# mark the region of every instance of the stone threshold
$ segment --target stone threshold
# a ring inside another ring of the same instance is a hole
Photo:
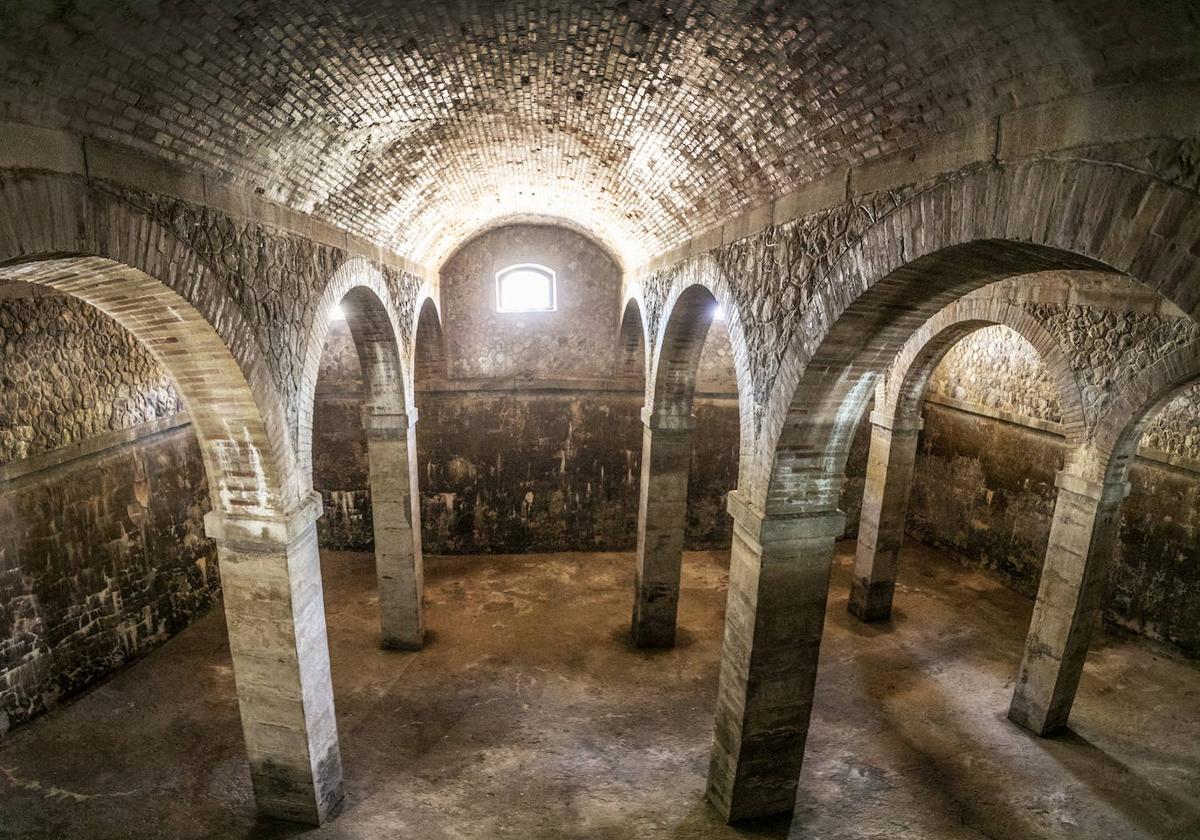
[[[124,429],[112,431],[21,460],[0,465],[0,488],[16,481],[60,468],[81,460],[97,456],[107,451],[129,445],[192,425],[188,412],[179,412],[172,415],[143,423]]]
[[[1033,418],[994,408],[931,393],[926,395],[926,401],[953,410],[1037,431],[1065,439],[1063,427],[1060,423]],[[1200,460],[1190,459],[1176,454],[1145,447],[1138,447],[1137,458],[1192,473],[1200,473]]]

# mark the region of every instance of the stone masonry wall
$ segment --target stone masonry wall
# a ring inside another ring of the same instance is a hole
[[[512,225],[484,233],[459,249],[442,268],[442,309],[452,378],[611,377],[617,348],[621,272],[611,257],[590,239],[566,229],[542,225]],[[557,310],[549,312],[501,313],[496,311],[496,273],[509,265],[534,262],[556,272]]]
[[[502,391],[455,391],[443,381],[424,384],[418,392],[418,465],[422,495],[423,546],[429,553],[471,553],[574,550],[630,550],[635,546],[641,447],[641,392],[628,390]],[[373,544],[366,441],[361,424],[361,380],[349,333],[344,324],[333,327],[323,359],[314,424],[314,484],[324,497],[325,513],[318,526],[323,547],[369,551]],[[739,426],[736,400],[701,398],[696,407],[698,423],[692,464],[686,537],[689,548],[728,546],[732,532],[723,497],[736,483]],[[714,376],[713,391],[723,390],[728,383]]]
[[[912,536],[948,549],[964,560],[994,569],[1017,590],[1032,596],[1037,588],[1056,498],[1054,476],[1068,454],[1063,437],[1052,430],[1061,410],[1034,351],[1010,329],[995,326],[968,336],[947,355],[931,379],[907,523]],[[1131,494],[1122,506],[1120,538],[1105,607],[1105,620],[1174,645],[1193,656],[1200,655],[1200,470],[1200,387],[1185,389],[1151,418],[1141,441],[1141,453],[1130,472]]]
[[[174,414],[182,409],[182,402],[171,381],[148,352],[132,336],[99,311],[75,299],[47,293],[23,284],[0,284],[0,464],[27,458],[106,432],[115,431]]]
[[[0,734],[42,712],[160,644],[208,608],[220,594],[215,548],[204,536],[202,516],[209,510],[208,486],[199,447],[189,426],[170,417],[182,407],[175,389],[151,357],[111,319],[76,301],[13,285],[0,286],[0,464],[6,471],[0,478]]]
[[[422,497],[423,548],[430,553],[494,553],[573,550],[632,550],[635,545],[640,472],[642,392],[615,378],[619,272],[602,250],[574,232],[542,226],[519,225],[489,232],[460,250],[443,273],[443,306],[451,375],[419,383],[418,464]],[[360,418],[362,381],[351,337],[344,323],[335,323],[327,340],[318,381],[314,431],[314,485],[323,495],[326,511],[318,525],[323,547],[369,550],[373,544],[367,451]],[[699,398],[686,536],[690,548],[728,546],[732,532],[723,496],[736,485],[739,425],[735,398]],[[522,316],[501,316],[494,312],[494,271],[514,262],[539,262],[558,271],[560,308],[546,329]],[[725,395],[737,393],[726,322],[714,321],[702,354],[698,392]],[[513,387],[511,377],[528,377],[531,381]]]

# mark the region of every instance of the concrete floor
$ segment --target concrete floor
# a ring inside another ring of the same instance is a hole
[[[844,612],[853,544],[843,544],[835,570],[815,713],[795,819],[738,830],[721,825],[702,799],[717,675],[727,558],[722,552],[687,556],[678,649],[644,654],[626,645],[633,568],[630,555],[572,554],[491,558],[428,558],[430,645],[418,655],[377,650],[372,557],[328,552],[324,557],[332,661],[348,796],[342,814],[318,831],[256,821],[242,748],[222,613],[215,611],[138,664],[0,743],[0,837],[109,838],[133,837],[494,838],[1077,838],[1200,837],[1200,666],[1106,635],[1094,645],[1072,719],[1073,734],[1042,741],[1009,724],[1004,717],[1031,604],[994,581],[918,544],[907,546],[895,618],[889,625],[861,626]]]

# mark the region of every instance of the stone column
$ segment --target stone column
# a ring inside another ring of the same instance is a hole
[[[1049,541],[1035,606],[1009,714],[1012,721],[1044,737],[1065,728],[1108,577],[1109,563],[1117,536],[1120,503],[1128,493],[1129,484],[1123,481],[1098,484],[1061,471],[1055,480],[1059,489]]]
[[[313,494],[303,507],[286,515],[239,515],[211,512],[205,518],[206,533],[217,542],[225,610],[241,718],[258,810],[267,817],[318,825],[338,807],[343,797],[342,774],[333,698],[315,522],[322,512],[319,494]]]
[[[706,795],[726,820],[732,822],[793,811],[811,711],[835,539],[843,533],[845,516],[839,511],[768,518],[732,492],[728,498],[734,526],[725,634],[720,671],[715,735]]]
[[[644,425],[639,506],[636,578],[631,636],[636,646],[646,648],[670,647],[674,645],[687,503],[688,477],[695,417],[662,417],[643,410]]]
[[[376,568],[379,588],[382,647],[392,649],[419,650],[424,642],[423,579],[420,527],[420,500],[417,484],[415,427],[417,414],[394,414],[374,413],[369,408],[364,413],[364,426],[367,434]]]
[[[903,544],[907,508],[920,430],[923,424],[919,417],[907,420],[889,417],[876,411],[871,413],[872,433],[860,523],[853,584],[848,606],[849,612],[865,622],[886,620],[890,617],[900,552]]]

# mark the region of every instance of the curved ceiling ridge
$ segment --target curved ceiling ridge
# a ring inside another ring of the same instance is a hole
[[[1124,31],[1101,23],[1114,17],[1112,0],[1052,4],[1023,0],[965,4],[948,0],[785,3],[778,0],[581,0],[417,2],[413,0],[160,0],[146,3],[22,4],[17,23],[0,35],[0,84],[6,116],[93,134],[233,178],[277,200],[422,261],[436,263],[470,235],[500,217],[537,215],[567,218],[616,251],[631,266],[729,218],[839,169],[918,145],[931,137],[1024,106],[1103,86],[1200,74],[1200,25],[1185,0],[1170,0],[1136,12],[1140,29],[1155,32],[1154,52],[1120,49]]]

